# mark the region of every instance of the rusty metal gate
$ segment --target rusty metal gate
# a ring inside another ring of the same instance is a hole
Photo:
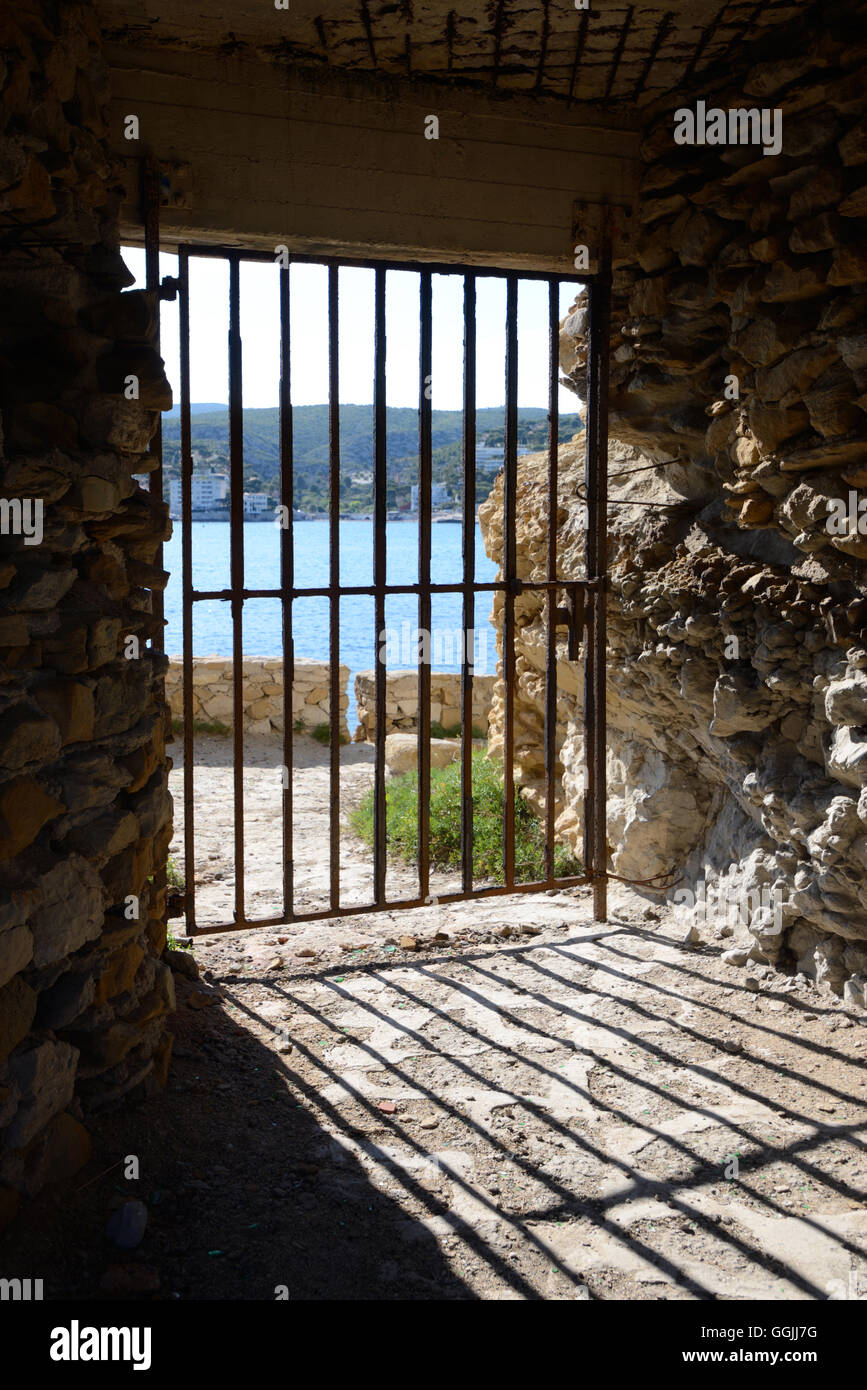
[[[596,919],[606,917],[605,648],[607,541],[607,354],[610,273],[603,256],[596,276],[581,275],[589,298],[586,419],[586,567],[583,576],[558,574],[557,533],[558,489],[559,285],[578,277],[508,269],[294,255],[290,261],[327,267],[329,423],[329,583],[308,587],[296,569],[293,545],[293,436],[290,367],[290,265],[279,270],[280,349],[279,444],[280,503],[291,521],[281,532],[279,588],[245,588],[240,264],[244,260],[274,263],[274,255],[222,247],[180,246],[179,251],[181,507],[182,557],[185,918],[188,934],[205,934],[420,906],[431,900],[429,833],[431,663],[418,661],[418,833],[417,892],[409,898],[389,899],[386,890],[386,666],[382,658],[375,661],[375,737],[372,901],[351,905],[341,900],[339,841],[341,812],[338,660],[340,599],[354,595],[371,596],[374,609],[374,647],[385,626],[386,597],[398,594],[417,597],[419,630],[430,630],[432,595],[449,593],[461,596],[464,634],[473,627],[476,594],[503,594],[503,884],[475,886],[473,873],[472,730],[473,668],[464,644],[461,678],[461,889],[437,895],[442,902],[592,883]],[[193,585],[189,263],[192,256],[223,257],[228,263],[229,295],[228,372],[229,387],[230,587],[203,591]],[[196,603],[218,599],[230,605],[232,629],[233,772],[235,892],[233,921],[197,925],[195,881],[196,809],[194,803],[193,614]],[[282,610],[283,710],[283,765],[290,770],[283,787],[283,902],[281,914],[250,919],[245,900],[243,745],[243,604],[262,598],[279,599]],[[330,812],[328,905],[317,911],[297,911],[293,837],[293,602],[324,597],[329,605],[330,719],[329,769]],[[339,274],[343,266],[370,268],[374,278],[373,484],[373,570],[369,586],[340,584],[340,439],[338,357]],[[418,581],[404,584],[386,582],[386,278],[390,270],[416,272],[419,284]],[[459,583],[431,583],[432,409],[429,390],[432,355],[432,275],[463,277],[463,573]],[[545,281],[548,289],[548,469],[546,578],[532,581],[518,578],[516,562],[518,451],[518,281]],[[531,589],[545,594],[547,617],[544,756],[546,790],[544,878],[530,883],[515,880],[515,712],[515,599]],[[506,286],[503,541],[501,579],[480,584],[475,577],[476,465],[476,287],[480,276],[499,276]],[[583,874],[566,878],[555,876],[554,837],[558,629],[567,628],[570,657],[584,648],[585,785]]]

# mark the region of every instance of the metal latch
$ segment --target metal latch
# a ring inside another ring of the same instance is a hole
[[[568,656],[570,660],[576,661],[580,659],[581,640],[586,624],[584,589],[582,585],[575,585],[565,589],[565,603],[554,610],[554,623],[556,627],[565,626],[568,630]]]

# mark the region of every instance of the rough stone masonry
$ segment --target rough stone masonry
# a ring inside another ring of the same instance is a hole
[[[642,149],[645,164],[634,240],[616,262],[611,347],[611,585],[609,605],[609,834],[614,872],[638,880],[670,870],[699,903],[712,884],[736,901],[749,893],[775,894],[782,910],[759,909],[737,930],[755,958],[790,963],[862,1008],[867,1002],[867,523],[861,503],[867,481],[867,242],[867,85],[862,72],[867,50],[852,24],[827,15],[819,32],[806,22],[757,62],[718,74],[650,111]],[[544,719],[544,613],[535,595],[517,599],[517,759],[528,794],[540,805]],[[771,107],[783,110],[781,151],[773,156],[759,144],[701,148],[675,141],[676,109],[701,96],[713,108]],[[560,657],[559,833],[580,845],[583,747],[574,712],[584,673]],[[536,456],[519,464],[519,577],[545,575],[546,461]],[[562,573],[583,573],[583,439],[562,450],[558,535]],[[561,369],[580,395],[584,391],[586,307],[580,297],[561,327]],[[488,553],[501,556],[500,489],[481,510]],[[491,717],[502,739],[502,684]],[[730,935],[731,922],[719,920],[717,934]]]
[[[0,445],[3,498],[42,501],[41,543],[6,525],[0,543],[0,1222],[2,1227],[24,1194],[78,1169],[89,1157],[88,1113],[165,1073],[170,1052],[162,1021],[174,1002],[172,973],[161,957],[166,939],[164,889],[157,887],[172,830],[165,747],[167,716],[151,599],[168,577],[154,565],[161,541],[170,534],[166,507],[132,478],[154,466],[147,452],[159,412],[172,404],[161,361],[151,345],[157,305],[147,292],[121,292],[132,282],[117,245],[118,174],[106,154],[107,84],[93,12],[89,5],[24,4],[5,9],[0,24]],[[131,372],[139,379],[139,399],[126,400],[123,383]]]

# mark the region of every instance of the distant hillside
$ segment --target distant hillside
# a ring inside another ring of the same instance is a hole
[[[295,504],[307,511],[327,508],[329,452],[327,404],[298,406],[293,409]],[[346,511],[369,509],[372,499],[373,439],[373,406],[345,404],[340,407],[341,504]],[[247,491],[270,491],[276,487],[279,471],[279,409],[275,407],[246,409],[243,416],[244,478]],[[388,506],[399,507],[408,503],[411,485],[417,481],[418,412],[414,407],[388,407],[386,422]],[[228,468],[228,407],[203,402],[192,406],[192,445],[197,469]],[[432,411],[433,481],[447,484],[456,502],[460,501],[462,418],[461,411]],[[519,411],[519,448],[544,448],[547,410],[539,407]],[[179,414],[177,406],[163,418],[163,457],[166,476],[178,476],[180,464]],[[477,434],[479,443],[502,447],[504,406],[477,410]],[[477,490],[479,502],[487,495],[500,466],[489,458],[477,467]],[[582,425],[578,414],[561,417],[561,438],[568,438]]]

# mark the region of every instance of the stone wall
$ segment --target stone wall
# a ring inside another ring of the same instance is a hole
[[[386,675],[386,729],[387,733],[414,730],[418,727],[418,682],[416,671],[396,671]],[[459,673],[431,673],[431,721],[440,723],[448,731],[459,726],[461,721],[460,697],[461,677]],[[355,741],[373,741],[375,734],[375,672],[359,672],[354,679],[358,721],[354,736]],[[485,736],[487,732],[490,707],[496,678],[492,676],[475,676],[473,684],[473,725]]]
[[[281,659],[250,657],[243,661],[244,699],[244,725],[247,732],[258,734],[283,733],[283,684]],[[233,721],[232,660],[216,657],[196,657],[193,663],[193,714],[196,721],[221,723],[231,728]],[[307,659],[296,659],[293,686],[293,717],[309,731],[330,721],[329,664]],[[166,690],[173,716],[178,720],[183,718],[182,665],[180,658],[170,658],[166,679]],[[340,701],[340,732],[345,741],[350,740],[347,720],[349,667],[341,665],[339,669]]]
[[[865,44],[853,42],[850,23],[792,27],[785,48],[744,53],[742,70],[721,72],[654,113],[643,142],[645,167],[635,240],[616,263],[612,322],[611,487],[614,498],[651,501],[654,506],[612,506],[609,710],[610,839],[614,872],[639,880],[673,867],[684,887],[727,883],[730,892],[767,887],[784,899],[781,921],[759,912],[750,924],[752,950],[770,961],[786,960],[863,1004],[867,974],[867,569],[867,539],[850,519],[838,534],[827,526],[834,498],[845,513],[867,495],[867,253],[864,234],[867,151]],[[676,146],[673,109],[700,99],[720,109],[753,105],[783,110],[782,151],[771,157],[750,146]],[[532,598],[518,598],[518,759],[532,799],[540,754],[542,622]],[[520,460],[519,574],[543,576],[546,515],[542,458]],[[560,834],[580,844],[582,748],[576,704],[562,704]],[[565,447],[558,527],[565,572],[583,574],[583,534],[575,491],[583,479],[582,450]],[[562,325],[561,367],[582,395],[585,348],[582,301]],[[499,489],[482,510],[488,553],[497,556]],[[578,692],[582,673],[561,661],[562,688]],[[491,724],[502,729],[502,700],[496,695]]]
[[[167,715],[152,598],[167,578],[158,566],[159,543],[170,534],[167,510],[132,479],[154,465],[146,455],[159,411],[172,403],[160,360],[151,345],[156,305],[147,293],[121,293],[132,281],[116,245],[117,170],[106,154],[106,80],[91,6],[20,2],[0,18],[0,497],[0,646],[0,1226],[14,1211],[20,1195],[77,1170],[89,1157],[87,1113],[166,1073],[170,1048],[162,1026],[173,1005],[172,971],[160,960],[166,938],[164,889],[158,886],[172,830],[165,749]],[[140,399],[124,399],[124,381],[130,372],[139,378]]]

